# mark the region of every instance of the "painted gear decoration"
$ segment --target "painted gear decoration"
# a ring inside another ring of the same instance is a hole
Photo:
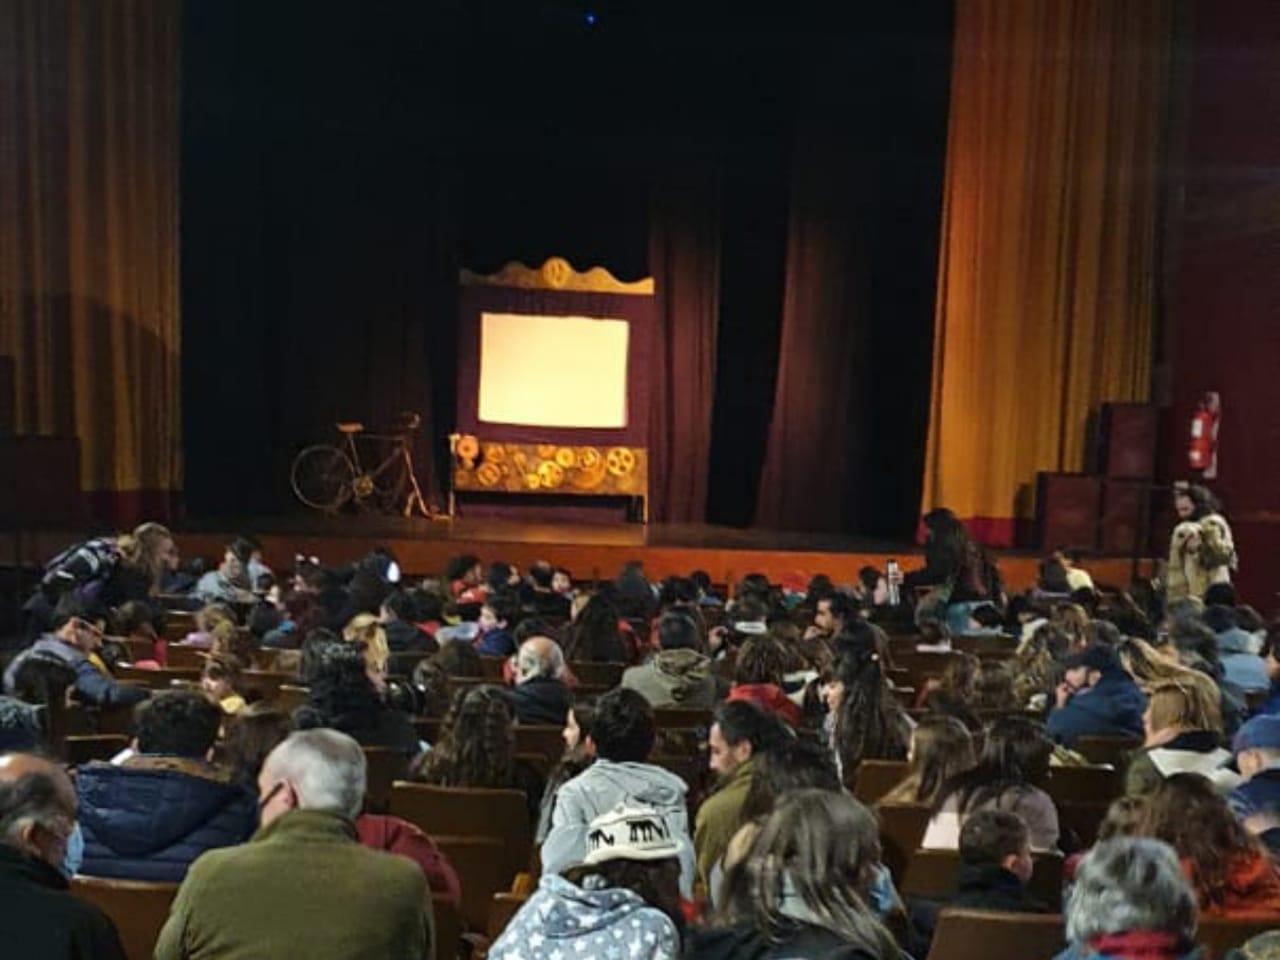
[[[579,467],[588,470],[593,470],[601,463],[602,458],[598,449],[590,446],[580,448],[577,452],[577,463]]]
[[[552,444],[538,444],[535,449],[538,458],[544,460],[552,459],[555,455],[556,450],[556,446]]]
[[[484,446],[484,457],[486,461],[497,463],[501,462],[505,459],[506,451],[502,444],[495,443],[491,443]]]
[[[559,487],[564,481],[564,470],[555,461],[544,461],[538,465],[537,472],[541,487],[549,489]]]
[[[571,448],[562,446],[558,448],[554,451],[554,462],[561,468],[566,470],[575,466],[577,459],[575,453]]]
[[[476,472],[476,477],[479,483],[485,487],[492,487],[498,484],[502,476],[502,472],[498,465],[492,462],[482,463]]]
[[[602,462],[598,462],[592,469],[580,469],[572,473],[570,482],[574,488],[581,490],[590,490],[600,486],[606,475],[605,467]]]
[[[455,452],[457,457],[467,469],[472,469],[475,461],[480,452],[480,445],[478,439],[473,435],[463,435],[456,441]]]
[[[632,450],[622,447],[613,447],[606,454],[606,463],[609,473],[617,477],[629,475],[634,471],[636,463],[635,455]]]
[[[524,475],[524,482],[527,489],[536,490],[541,487],[541,476],[536,472],[530,472]]]

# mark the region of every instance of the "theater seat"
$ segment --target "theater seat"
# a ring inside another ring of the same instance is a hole
[[[911,856],[899,890],[903,896],[936,899],[946,898],[955,892],[962,864],[957,850],[917,849]],[[1033,874],[1027,889],[1030,895],[1051,909],[1058,909],[1061,903],[1063,856],[1055,852],[1037,852],[1033,854]]]
[[[491,943],[500,936],[514,916],[529,898],[525,895],[508,892],[499,892],[493,896],[489,910],[487,926],[487,936]]]
[[[945,909],[940,915],[927,960],[1051,960],[1065,945],[1062,916],[1056,915],[1011,913],[950,909]]]
[[[383,813],[388,809],[392,785],[395,781],[404,779],[408,773],[409,759],[403,751],[387,747],[367,747],[362,748],[366,759],[366,807],[370,813]]]
[[[461,889],[461,917],[466,931],[481,933],[487,931],[490,906],[495,894],[509,890],[516,875],[504,853],[502,840],[492,837],[463,837],[434,834],[430,837],[457,872]]]
[[[160,932],[167,918],[178,888],[176,884],[158,883],[76,876],[71,881],[70,892],[80,900],[96,905],[115,923],[128,960],[150,960]]]
[[[528,868],[532,846],[532,836],[525,794],[517,790],[480,789],[444,787],[420,783],[394,782],[390,794],[389,813],[413,823],[430,836],[489,838],[500,840],[500,856],[511,875]],[[483,920],[477,929],[483,930],[485,924]],[[487,900],[483,910],[487,919]]]
[[[910,768],[906,761],[867,759],[858,764],[854,778],[854,797],[864,804],[873,805],[908,776]]]
[[[1274,917],[1269,919],[1242,919],[1208,918],[1202,917],[1198,925],[1196,942],[1205,948],[1204,960],[1222,960],[1228,952],[1241,946],[1251,938],[1280,926]]]
[[[888,867],[896,882],[902,883],[910,856],[919,848],[932,813],[932,808],[925,805],[895,805],[882,805],[877,811],[880,821],[880,833],[883,863]]]

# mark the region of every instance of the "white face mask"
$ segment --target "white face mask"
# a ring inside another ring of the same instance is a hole
[[[58,869],[68,880],[79,871],[84,859],[85,841],[79,823],[75,822],[71,833],[68,838],[63,862]]]

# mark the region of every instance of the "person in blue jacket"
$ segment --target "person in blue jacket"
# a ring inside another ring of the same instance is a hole
[[[1056,690],[1056,706],[1047,719],[1047,732],[1056,741],[1070,747],[1082,736],[1142,737],[1144,732],[1143,716],[1147,703],[1145,695],[1123,668],[1113,649],[1103,644],[1094,644],[1066,659],[1064,679]]]
[[[81,766],[76,778],[80,825],[85,845],[81,874],[155,882],[182,882],[191,863],[207,850],[239,844],[251,836],[257,823],[257,799],[227,771],[209,762],[223,716],[218,706],[194,691],[176,690],[159,693],[138,710],[133,754],[119,764],[96,762]]]

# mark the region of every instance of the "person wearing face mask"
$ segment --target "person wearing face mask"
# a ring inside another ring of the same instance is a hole
[[[66,862],[74,857],[76,796],[67,774],[53,762],[28,754],[13,753],[0,756],[0,922],[4,930],[4,956],[63,960],[88,957],[97,960],[126,960],[118,934],[111,920],[96,907],[76,899],[68,891],[68,879],[75,866]]]

